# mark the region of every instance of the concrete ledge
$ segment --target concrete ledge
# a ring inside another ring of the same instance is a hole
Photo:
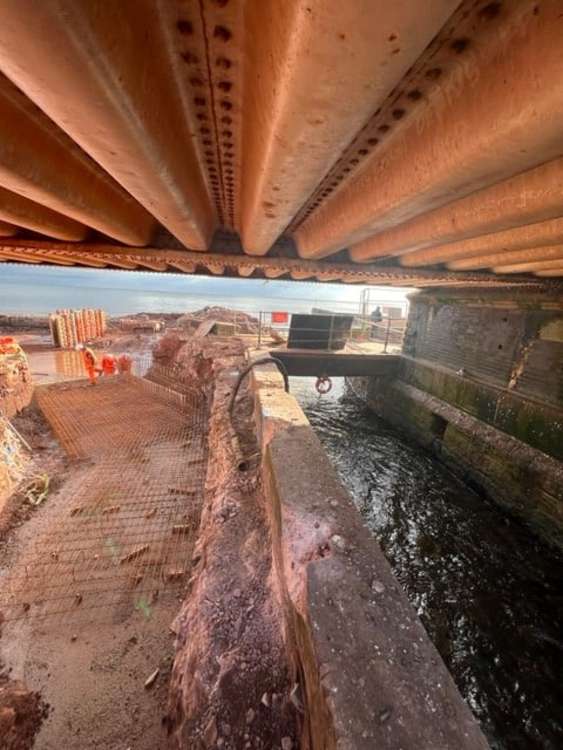
[[[272,350],[270,354],[283,362],[289,374],[296,376],[312,376],[317,377],[323,375],[332,377],[351,376],[359,376],[394,375],[398,369],[400,357],[395,355],[387,354],[368,354],[334,353],[322,351],[286,350]]]
[[[320,443],[295,400],[283,392],[281,377],[269,366],[253,374],[256,415],[261,434],[263,454],[262,473],[271,526],[275,582],[285,617],[285,642],[297,682],[301,684],[303,707],[302,749],[343,749],[434,750],[488,748],[487,742],[376,543],[338,477]]]

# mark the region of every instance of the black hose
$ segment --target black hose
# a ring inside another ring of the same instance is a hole
[[[246,375],[257,365],[266,364],[275,364],[278,368],[283,377],[285,392],[289,393],[289,378],[287,370],[282,361],[271,356],[270,356],[255,360],[244,369],[239,374],[232,393],[229,405],[229,414],[232,415],[237,395],[241,384]]]

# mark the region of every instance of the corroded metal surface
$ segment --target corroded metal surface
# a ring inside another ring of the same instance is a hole
[[[431,266],[441,263],[453,262],[454,260],[475,257],[497,252],[531,249],[547,246],[561,246],[563,242],[563,218],[557,218],[547,221],[518,227],[453,243],[444,244],[434,248],[427,248],[410,252],[400,256],[399,260],[400,264],[406,267],[416,267]]]
[[[381,266],[362,264],[322,262],[298,259],[205,253],[150,248],[117,248],[107,245],[89,245],[86,251],[82,245],[77,245],[48,242],[34,242],[31,248],[29,240],[3,240],[0,244],[0,257],[16,260],[21,256],[25,261],[70,264],[96,265],[101,263],[109,268],[113,267],[131,269],[154,269],[218,275],[264,276],[271,279],[284,277],[296,280],[340,281],[345,283],[378,284],[401,286],[453,286],[458,285],[491,287],[502,286],[508,283],[514,286],[539,287],[542,282],[532,277],[508,277],[479,273],[463,273],[439,269],[410,269],[399,266]]]
[[[498,13],[482,13],[483,6],[465,3],[460,19],[437,40],[438,45],[407,82],[409,89],[422,94],[411,106],[397,99],[391,112],[386,110],[385,141],[370,153],[357,174],[295,231],[301,254],[306,257],[321,257],[420,214],[561,155],[563,145],[559,123],[563,113],[563,62],[559,50],[563,21],[559,0],[515,0],[510,3],[496,3]],[[430,71],[440,70],[436,84],[429,91],[425,84]],[[471,12],[464,19],[465,8]]]
[[[563,243],[563,142],[560,125],[563,114],[563,64],[559,50],[563,21],[558,0],[443,0],[388,2],[381,0],[289,0],[280,4],[251,0],[125,0],[119,2],[59,0],[3,0],[0,13],[0,236],[30,237],[27,250],[9,249],[25,262],[35,262],[37,246],[29,231],[80,247],[75,256],[41,253],[42,261],[99,267],[292,278],[356,282],[396,283],[397,268],[390,272],[389,256],[400,255],[400,266],[412,269],[448,264],[448,271],[433,271],[440,282],[476,282],[467,272],[480,269],[500,283],[496,269],[513,263],[495,259],[479,266],[457,265],[458,261],[530,249],[529,262],[555,259],[542,248]],[[201,251],[202,262],[187,256],[130,255],[129,248],[153,243],[162,248],[165,234],[174,250]],[[90,228],[121,243],[107,259],[92,254]],[[238,260],[217,258],[217,239],[226,232],[239,237]],[[401,277],[416,285],[427,283],[425,274],[416,269]],[[245,262],[243,255],[271,259],[274,263]],[[336,265],[322,260],[338,252]],[[367,262],[368,270],[348,269]]]
[[[242,239],[246,252],[264,255],[326,176],[327,167],[346,149],[352,136],[361,128],[423,51],[459,3],[459,0],[429,0],[422,15],[419,2],[381,3],[364,0],[345,2],[338,0],[287,0],[282,3],[249,2],[246,21],[248,33],[252,42],[246,87],[245,115],[248,119],[244,134],[245,158],[242,191]]]
[[[563,203],[563,159],[556,159],[452,203],[411,220],[396,228],[382,232],[352,247],[350,251],[352,258],[357,261],[367,261],[379,257],[400,255],[406,252],[439,245],[560,217]]]

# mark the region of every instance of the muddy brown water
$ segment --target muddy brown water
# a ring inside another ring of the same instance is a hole
[[[318,397],[309,378],[291,378],[291,390],[299,400],[344,483],[383,550],[466,701],[480,721],[493,750],[555,750],[563,747],[563,638],[560,625],[563,600],[563,558],[542,544],[522,526],[455,478],[442,464],[371,413],[362,401],[347,392],[341,378],[328,396]]]

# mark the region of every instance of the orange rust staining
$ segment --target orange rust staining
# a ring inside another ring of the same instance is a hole
[[[532,17],[530,0],[520,0],[503,8],[503,34],[485,18],[479,19],[474,4],[466,21],[456,18],[433,43],[424,59],[417,63],[408,81],[394,88],[405,91],[416,89],[417,77],[439,78],[440,96],[432,96],[432,89],[417,105],[424,115],[401,118],[392,135],[320,208],[292,231],[302,258],[324,257],[343,248],[363,243],[411,219],[558,156],[560,152],[560,134],[554,126],[563,116],[563,99],[559,96],[561,77],[561,57],[554,54],[562,23],[555,0],[542,4],[541,22]],[[462,54],[470,45],[471,51],[460,66],[451,52]],[[543,62],[539,69],[534,63],[540,56]],[[396,102],[389,102],[389,109],[397,109]]]
[[[544,225],[563,219],[563,172],[553,164],[561,150],[561,65],[555,52],[561,29],[556,0],[543,0],[539,17],[533,0],[516,0],[512,3],[477,0],[430,0],[426,2],[374,3],[364,0],[285,0],[281,3],[176,0],[97,4],[60,0],[53,4],[22,0],[0,2],[0,68],[18,83],[10,106],[25,113],[24,122],[46,116],[42,137],[31,128],[23,135],[0,119],[0,184],[10,187],[11,206],[0,196],[0,234],[28,228],[66,241],[81,241],[91,227],[127,243],[147,241],[157,220],[186,246],[205,251],[217,227],[239,233],[244,251],[257,256],[266,254],[278,237],[291,235],[302,258],[322,258],[345,248],[355,263],[399,256],[405,268],[444,263],[454,272],[518,265],[532,259],[540,263],[560,257],[545,249],[563,241],[561,227],[548,232]],[[10,139],[25,145],[31,157],[9,162]],[[66,158],[71,162],[70,177],[53,166]],[[91,191],[90,172],[97,173],[96,191]],[[0,116],[5,114],[0,85]]]
[[[96,5],[60,0],[55,6],[24,1],[3,3],[0,9],[0,65],[27,95],[121,186],[182,242],[195,249],[206,250],[216,224],[215,213],[209,199],[187,116],[187,99],[182,93],[187,85],[185,65],[199,65],[198,39],[200,18],[178,16],[176,4],[138,0],[134,3],[104,3],[102,9]],[[178,158],[178,143],[183,143],[182,158]],[[35,33],[37,28],[43,29],[40,38]],[[86,35],[89,45],[82,43]]]
[[[363,261],[382,256],[403,254],[407,252],[525,225],[531,225],[560,216],[563,203],[563,158],[547,163],[459,200],[381,233],[354,246],[351,251],[354,260]]]
[[[18,228],[13,225],[3,221],[0,221],[0,236],[4,237],[8,237],[13,236],[17,234]]]
[[[245,173],[249,176],[242,182],[242,242],[246,251],[253,254],[265,254],[275,239],[274,223],[263,231],[253,215],[259,212],[263,196],[269,194],[273,183],[281,186],[282,199],[278,213],[277,234],[281,233],[301,212],[305,212],[337,177],[340,181],[345,164],[336,165],[339,156],[381,104],[446,20],[456,3],[427,3],[423,24],[414,22],[415,4],[367,4],[328,2],[312,0],[304,8],[298,0],[273,5],[253,3],[247,15],[247,31],[253,39],[253,65],[248,68],[245,83]],[[335,75],[334,28],[344,37],[355,55]],[[290,146],[295,142],[311,144],[303,153],[305,161],[296,172]],[[365,157],[365,136],[355,146],[353,158]],[[295,101],[310,103],[305,118],[295,111]],[[392,55],[389,46],[391,34],[401,39],[400,46],[392,39],[401,54]],[[319,24],[318,19],[331,17],[331,24]],[[338,110],[330,106],[331,101],[339,101]],[[330,178],[324,176],[332,163]],[[374,30],[365,36],[362,28]]]

